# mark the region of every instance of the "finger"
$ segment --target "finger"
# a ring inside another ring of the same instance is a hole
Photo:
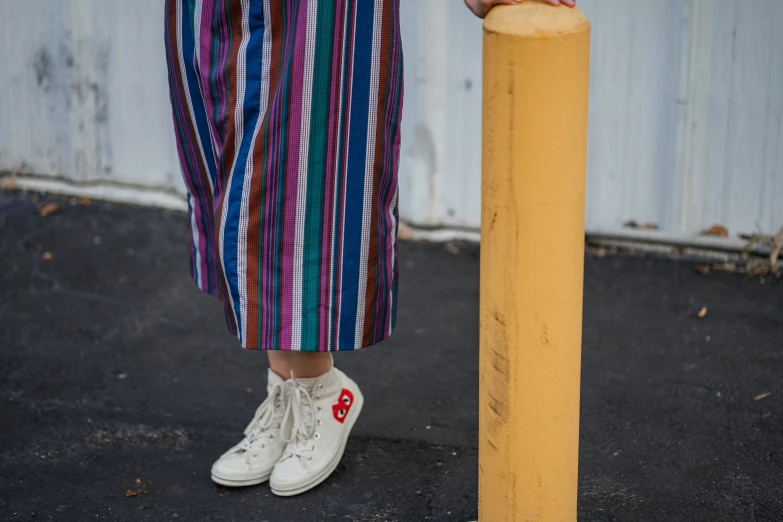
[[[515,5],[520,3],[524,0],[481,0],[476,8],[471,8],[476,16],[480,18],[484,18],[494,5]]]
[[[561,0],[561,3],[570,7],[575,7],[576,1],[574,0]]]
[[[554,6],[558,6],[561,5],[561,1],[559,0],[546,0],[547,3]]]

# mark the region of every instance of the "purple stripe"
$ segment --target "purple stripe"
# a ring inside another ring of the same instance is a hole
[[[283,236],[283,248],[280,256],[282,265],[282,300],[280,338],[280,346],[290,346],[294,321],[293,313],[294,251],[297,225],[298,179],[302,124],[302,101],[303,97],[307,31],[296,31],[292,61],[291,88],[288,110],[288,118],[289,122],[285,188]],[[308,6],[306,2],[300,2],[297,23],[299,27],[306,27]]]

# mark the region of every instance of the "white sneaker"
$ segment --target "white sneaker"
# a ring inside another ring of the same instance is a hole
[[[280,426],[283,415],[283,399],[282,394],[284,383],[283,379],[270,369],[268,375],[268,397],[257,409],[254,417],[245,430],[242,441],[223,454],[212,466],[211,477],[214,482],[226,486],[246,486],[258,484],[268,480],[276,462],[281,458],[287,443],[280,438]]]
[[[292,379],[285,382],[283,394],[285,409],[281,430],[283,439],[288,441],[284,454],[275,466],[270,479],[271,492],[280,496],[293,496],[304,492],[320,484],[335,470],[343,455],[349,434],[361,411],[364,401],[363,396],[356,383],[339,370],[334,367],[321,377],[311,379]]]

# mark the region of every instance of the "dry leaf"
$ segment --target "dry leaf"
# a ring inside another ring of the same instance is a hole
[[[86,206],[90,205],[92,201],[88,198],[80,197],[81,198],[76,198],[76,203],[80,205],[84,205]]]
[[[754,397],[754,401],[758,401],[768,397],[771,395],[771,392],[765,392]]]
[[[718,264],[714,264],[713,267],[714,270],[731,272],[735,272],[737,269],[737,265],[734,263],[720,263]]]
[[[42,256],[43,259],[49,261],[53,259],[53,257],[52,253],[47,251],[48,252],[44,252]]]
[[[695,265],[694,268],[694,272],[700,274],[709,274],[711,270],[710,266],[708,265]]]
[[[448,243],[444,246],[446,250],[453,255],[457,255],[461,252],[460,251],[459,247],[453,243]]]
[[[39,207],[39,214],[43,217],[48,216],[57,212],[61,209],[60,205],[56,203],[48,203]]]
[[[768,275],[771,271],[770,266],[766,262],[759,260],[751,260],[755,262],[749,261],[747,265],[746,273],[748,277],[759,277]]]
[[[15,172],[9,176],[5,177],[0,180],[0,188],[7,191],[13,191],[17,189],[17,176]]]
[[[639,226],[635,220],[629,220],[623,223],[623,227],[630,228],[638,228]]]
[[[132,490],[130,489],[126,491],[125,496],[128,497],[134,497],[142,495],[148,494],[148,491],[140,489]]]
[[[697,315],[699,318],[703,318],[707,316],[708,310],[706,306],[701,308]]]
[[[748,274],[752,276],[765,275],[768,273],[777,273],[778,269],[778,259],[783,249],[783,226],[775,236],[768,236],[759,234],[755,234],[751,236],[743,235],[743,239],[747,239],[746,250],[757,244],[762,245],[771,249],[769,258],[768,269],[764,271],[760,270],[754,270],[748,269]]]
[[[714,224],[708,229],[702,232],[702,235],[707,236],[715,236],[727,238],[729,235],[727,228],[723,226],[718,224]]]
[[[650,222],[643,224],[641,228],[643,229],[650,230],[658,230],[659,226],[655,223],[648,223]]]
[[[174,513],[173,516],[173,518],[179,518],[179,515],[176,513]]]

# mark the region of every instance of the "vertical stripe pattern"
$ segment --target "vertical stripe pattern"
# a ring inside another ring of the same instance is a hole
[[[351,350],[374,344],[388,337],[394,329],[397,293],[397,178],[403,86],[402,54],[399,27],[399,0],[166,0],[165,39],[171,102],[177,145],[188,194],[191,235],[191,275],[200,289],[224,301],[228,326],[246,349],[321,351]]]

